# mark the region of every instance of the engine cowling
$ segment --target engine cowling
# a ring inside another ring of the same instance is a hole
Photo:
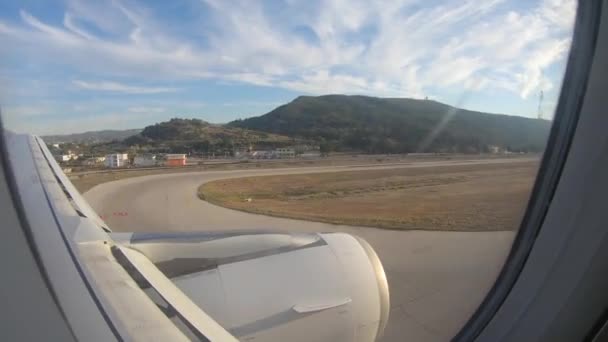
[[[126,236],[122,233],[119,240],[144,254],[194,302],[226,329],[241,341],[374,341],[381,335],[387,322],[390,308],[388,283],[381,263],[372,247],[364,239],[343,233],[299,234],[232,232],[228,233],[134,234]]]

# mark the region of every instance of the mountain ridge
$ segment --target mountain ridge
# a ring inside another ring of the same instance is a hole
[[[220,149],[226,151],[236,148],[245,148],[253,144],[260,146],[285,146],[293,141],[290,137],[276,134],[216,124],[209,123],[200,119],[192,119],[172,118],[170,120],[146,126],[140,133],[127,138],[123,142],[129,146],[154,146],[159,147],[165,145],[169,146],[173,151],[182,151],[195,150],[200,152]]]
[[[551,123],[548,121],[504,114],[487,113],[462,109],[431,100],[422,100],[406,98],[382,98],[359,95],[335,95],[302,96],[263,115],[230,122],[228,126],[237,127],[307,139],[322,141],[328,150],[359,150],[372,153],[445,152],[484,152],[494,147],[504,150],[530,152],[540,152],[544,147]]]
[[[262,115],[234,121],[224,124],[212,124],[199,119],[185,119],[175,118],[139,129],[119,131],[115,130],[93,131],[75,134],[42,137],[48,143],[73,141],[97,144],[100,149],[112,148],[172,151],[197,151],[202,152],[221,151],[227,153],[236,149],[259,148],[263,149],[302,144],[319,145],[323,152],[401,153],[424,152],[463,153],[477,153],[503,151],[524,152],[539,152],[543,150],[551,125],[550,121],[503,114],[486,113],[458,108],[436,101],[405,98],[381,98],[368,96],[331,94],[319,96],[300,96]]]
[[[40,137],[48,144],[61,143],[98,143],[109,142],[115,140],[122,140],[128,137],[139,133],[142,129],[133,129],[117,130],[109,129],[94,131],[88,131],[77,133],[64,134],[46,135]]]

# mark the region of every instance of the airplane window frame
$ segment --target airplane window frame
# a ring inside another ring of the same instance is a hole
[[[528,204],[509,254],[494,284],[487,294],[485,298],[471,317],[452,340],[457,341],[471,341],[478,337],[497,312],[517,281],[538,236],[559,181],[576,129],[586,91],[596,47],[601,18],[602,0],[577,1],[577,10],[568,60],[556,109],[554,115],[552,127]]]
[[[474,340],[486,326],[500,307],[518,278],[537,237],[561,175],[578,121],[594,55],[600,20],[602,0],[591,1],[579,1],[571,46],[561,91],[550,134],[528,205],[510,252],[495,283],[473,315],[454,338],[455,341],[465,341]],[[10,167],[4,164],[8,186],[14,204],[17,208],[23,231],[28,235],[27,220],[23,216],[23,210]],[[0,150],[3,160],[9,160],[5,145],[5,136],[0,112]],[[28,242],[39,266],[41,266],[37,257],[35,245],[31,244],[28,236]],[[41,274],[44,276],[44,267],[40,267]]]

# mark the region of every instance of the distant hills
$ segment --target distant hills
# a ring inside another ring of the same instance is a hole
[[[195,151],[199,152],[220,151],[231,151],[235,148],[245,148],[252,144],[258,147],[269,147],[284,146],[292,143],[293,139],[283,135],[257,131],[223,125],[213,124],[197,119],[186,119],[174,118],[170,120],[145,127],[140,133],[127,138],[123,142],[129,146],[163,147],[175,152],[182,152]]]
[[[494,146],[512,151],[538,152],[543,149],[551,125],[549,121],[522,117],[487,113],[465,110],[434,101],[402,98],[382,98],[363,96],[327,95],[318,97],[302,96],[261,116],[230,122],[228,126],[278,134],[319,141],[323,149],[340,151],[353,150],[375,153],[440,152],[483,152]]]
[[[43,137],[46,143],[68,142],[89,144],[88,151],[94,153],[119,150],[186,153],[231,153],[236,148],[241,149],[253,146],[257,149],[272,148],[303,143],[321,146],[322,152],[339,151],[354,151],[368,153],[452,152],[459,153],[476,153],[499,149],[517,152],[538,152],[543,150],[552,123],[544,120],[465,110],[434,101],[402,98],[382,98],[363,96],[326,95],[322,96],[302,96],[261,116],[233,121],[224,125],[213,124],[197,119],[184,119],[176,118],[139,129],[118,131],[109,130]]]
[[[41,137],[47,144],[62,143],[91,144],[98,143],[102,143],[114,141],[121,141],[130,136],[140,133],[142,129],[129,129],[127,130],[111,130],[91,131],[80,133],[61,135],[49,135]]]

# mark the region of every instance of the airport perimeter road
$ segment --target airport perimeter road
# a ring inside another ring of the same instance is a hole
[[[328,224],[250,214],[216,206],[200,200],[197,196],[197,188],[203,183],[213,180],[258,175],[274,175],[321,172],[332,172],[386,168],[442,167],[451,165],[524,162],[531,159],[487,159],[473,160],[418,162],[382,166],[336,167],[318,167],[282,169],[222,171],[214,171],[157,175],[125,179],[99,185],[85,193],[85,197],[91,205],[104,219],[114,231],[187,231],[204,230],[209,231],[257,229],[273,229],[294,232],[318,232],[341,231],[361,236],[373,246],[382,260],[389,281],[391,300],[391,310],[389,322],[382,341],[447,341],[459,330],[482,300],[498,274],[514,237],[514,232],[450,232],[428,231],[399,231]]]

